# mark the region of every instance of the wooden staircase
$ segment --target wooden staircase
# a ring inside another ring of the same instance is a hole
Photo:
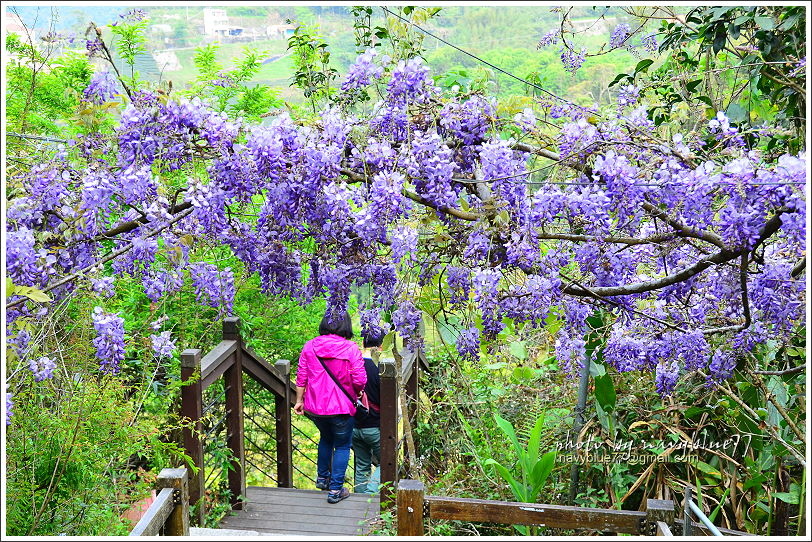
[[[246,500],[242,510],[234,511],[219,523],[220,528],[259,532],[260,535],[288,535],[325,537],[330,536],[352,536],[369,534],[370,522],[378,518],[380,513],[379,495],[353,493],[350,497],[335,504],[327,503],[327,491],[286,488],[258,487],[248,486],[246,493]]]

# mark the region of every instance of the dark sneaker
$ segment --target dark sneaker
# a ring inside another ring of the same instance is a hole
[[[340,501],[349,497],[350,493],[347,488],[343,488],[339,491],[329,491],[327,498],[327,503],[334,504]]]
[[[317,479],[315,483],[316,488],[322,490],[328,490],[329,488],[330,479],[328,478],[317,478]]]

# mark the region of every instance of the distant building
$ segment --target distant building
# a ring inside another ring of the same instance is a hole
[[[266,36],[272,39],[285,39],[288,37],[292,36],[295,30],[296,26],[289,24],[275,24],[266,27]]]
[[[242,37],[245,33],[245,28],[238,26],[231,26],[229,20],[226,10],[220,9],[206,8],[204,11],[204,34],[208,37],[222,38],[235,37]]]
[[[228,35],[229,23],[229,19],[226,10],[222,9],[205,8],[203,13],[204,29],[205,36],[219,36]]]

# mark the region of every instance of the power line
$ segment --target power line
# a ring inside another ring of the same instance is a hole
[[[529,86],[539,90],[551,96],[556,99],[576,107],[581,107],[541,87],[503,69],[443,39],[424,29],[415,23],[391,11],[386,6],[380,6],[384,11],[406,23],[416,28],[425,34],[430,36],[444,44],[451,47],[492,68]]]

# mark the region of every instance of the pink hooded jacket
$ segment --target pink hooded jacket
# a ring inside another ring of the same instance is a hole
[[[367,377],[361,352],[357,344],[340,336],[331,334],[318,336],[305,343],[299,361],[296,378],[296,385],[305,388],[303,399],[303,409],[307,412],[322,416],[342,414],[354,415],[356,410],[355,405],[336,385],[332,378],[327,374],[316,356],[321,357],[326,365],[347,391],[356,397],[365,386]]]

